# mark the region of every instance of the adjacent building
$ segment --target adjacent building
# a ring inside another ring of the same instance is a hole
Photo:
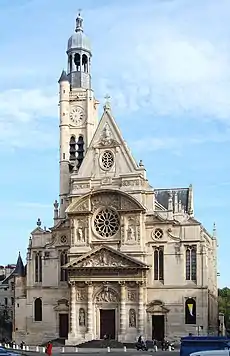
[[[98,102],[95,98],[91,83],[92,50],[90,42],[83,30],[83,18],[79,15],[76,20],[75,32],[68,41],[67,52],[68,63],[67,72],[63,71],[59,80],[60,138],[60,200],[54,202],[54,225],[49,229],[42,228],[40,218],[30,236],[27,255],[26,270],[21,265],[21,272],[15,276],[15,301],[13,338],[18,342],[23,340],[28,344],[37,344],[59,338],[66,338],[66,344],[78,344],[89,340],[100,339],[106,334],[122,342],[135,340],[141,333],[148,339],[176,339],[191,332],[195,334],[198,327],[205,333],[216,333],[218,326],[217,290],[217,244],[214,228],[211,235],[195,217],[193,187],[156,189],[148,181],[146,169],[141,161],[137,164],[115,121],[108,98],[105,103],[102,116],[98,123]]]

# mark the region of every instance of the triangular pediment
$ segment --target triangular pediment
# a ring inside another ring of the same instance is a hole
[[[77,174],[78,178],[90,177],[97,178],[108,177],[111,173],[113,177],[126,174],[140,174],[145,171],[143,167],[138,166],[125,142],[117,125],[110,111],[105,109],[91,142],[81,166]]]
[[[46,231],[40,227],[36,227],[31,233],[31,235],[41,234],[42,233]]]
[[[162,303],[158,301],[154,301],[156,302],[152,302],[147,305],[146,313],[147,312],[153,314],[165,314],[169,312],[169,309],[164,306],[163,303]]]
[[[140,261],[135,258],[133,258],[113,249],[113,248],[106,246],[101,246],[82,256],[70,262],[66,265],[64,267],[69,269],[82,268],[121,268],[119,269],[129,268],[148,269],[148,266],[144,263]]]

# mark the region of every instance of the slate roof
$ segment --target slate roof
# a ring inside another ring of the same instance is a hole
[[[168,209],[168,205],[169,191],[171,191],[173,195],[175,191],[178,195],[178,201],[181,201],[182,205],[185,209],[186,210],[184,211],[188,213],[189,209],[189,188],[175,188],[173,189],[158,189],[154,190],[156,199],[161,205],[167,209]],[[174,198],[173,200],[173,205],[174,205]],[[173,206],[173,210],[174,210],[174,206]]]
[[[8,284],[9,280],[13,277],[16,276],[20,277],[24,277],[26,274],[26,269],[24,265],[21,256],[19,251],[19,253],[17,263],[15,268],[9,276],[5,278],[2,282],[2,284]]]

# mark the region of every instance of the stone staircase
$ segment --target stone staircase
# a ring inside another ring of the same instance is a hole
[[[135,344],[133,343],[122,343],[118,341],[114,340],[90,340],[92,341],[85,342],[76,346],[78,346],[78,348],[85,348],[89,349],[92,348],[98,349],[96,348],[105,348],[109,347],[115,349],[123,349],[124,345],[125,346],[128,348],[135,348]]]

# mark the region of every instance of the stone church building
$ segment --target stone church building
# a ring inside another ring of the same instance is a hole
[[[17,343],[23,340],[28,344],[38,344],[63,337],[69,346],[96,339],[102,339],[105,334],[121,342],[133,342],[140,333],[147,339],[161,340],[165,337],[174,340],[189,333],[196,333],[199,326],[205,334],[217,331],[217,243],[215,233],[209,234],[199,221],[194,218],[193,187],[156,189],[151,186],[147,178],[147,172],[141,160],[137,165],[113,117],[108,97],[105,103],[102,118],[98,121],[98,102],[95,98],[91,83],[91,65],[92,55],[90,42],[83,31],[83,18],[79,15],[76,20],[75,32],[68,41],[67,53],[68,61],[67,72],[63,71],[59,80],[60,136],[60,201],[54,203],[54,225],[49,229],[42,228],[40,218],[31,234],[28,245],[26,266],[14,276],[15,293],[13,338]]]

